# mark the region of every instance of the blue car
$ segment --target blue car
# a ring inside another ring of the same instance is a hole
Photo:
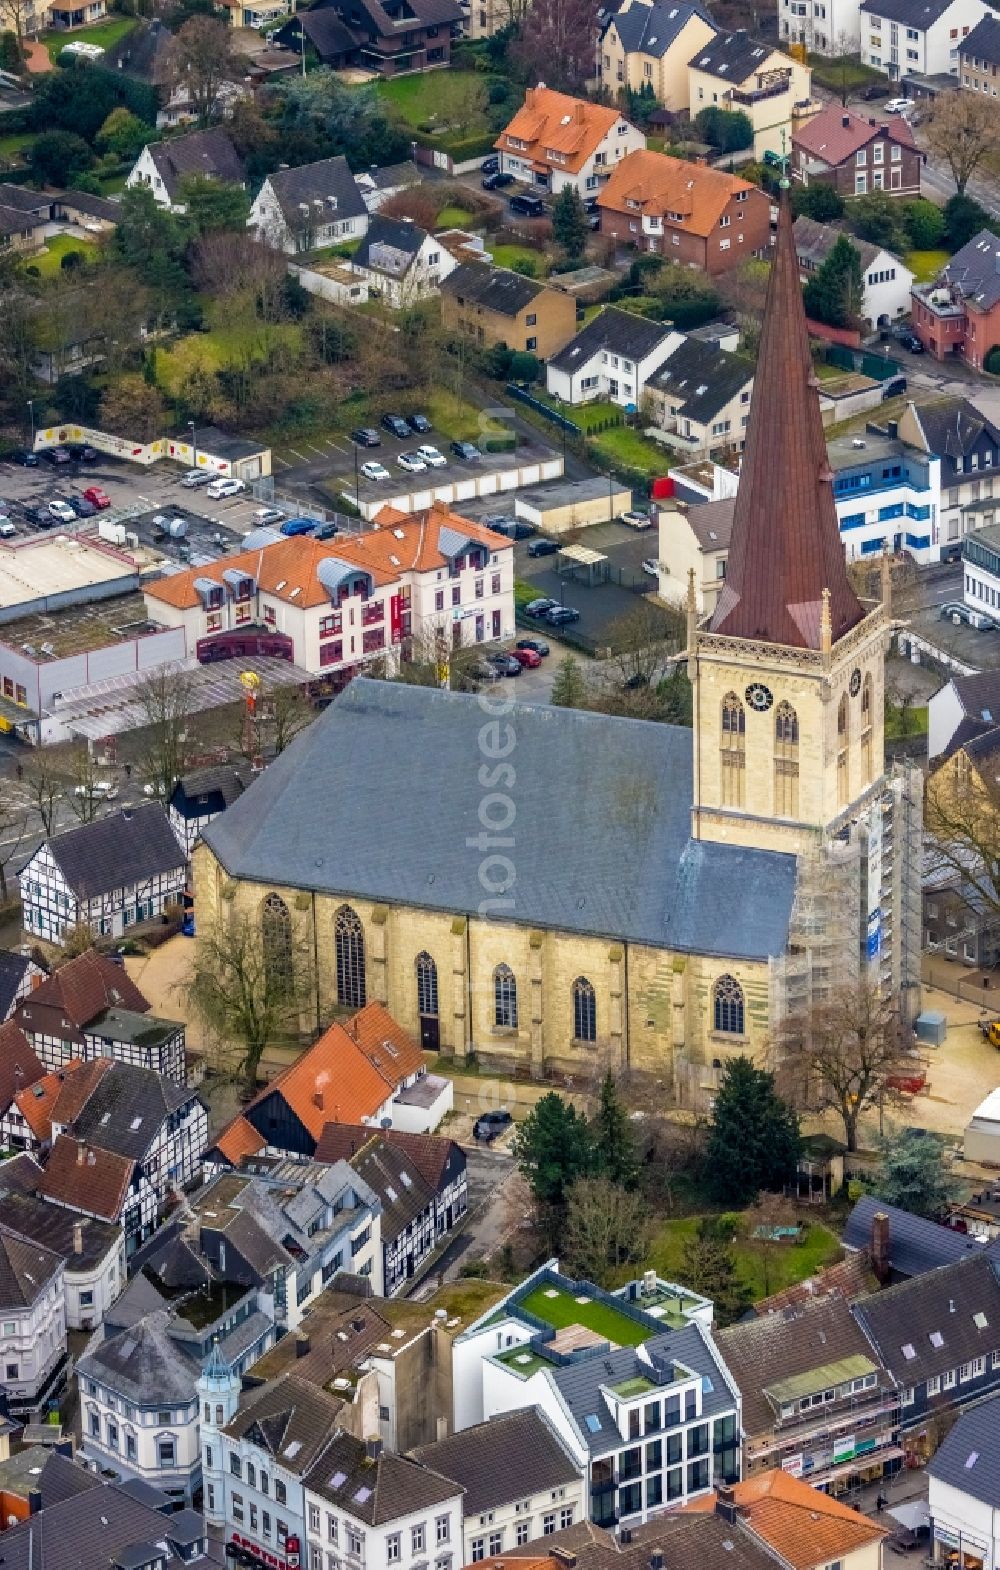
[[[288,519],[281,524],[279,532],[284,536],[288,537],[311,534],[317,526],[317,520],[301,517]]]

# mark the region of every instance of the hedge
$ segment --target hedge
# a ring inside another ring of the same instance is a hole
[[[411,133],[411,139],[419,145],[449,154],[453,161],[458,163],[478,157],[485,156],[493,151],[497,135],[491,131],[462,136],[446,133],[438,135],[416,130]]]

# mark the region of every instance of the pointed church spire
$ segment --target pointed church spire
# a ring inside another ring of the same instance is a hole
[[[782,191],[777,239],[769,283],[724,587],[711,622],[712,630],[731,636],[819,650],[824,588],[828,588],[830,627],[834,643],[862,618],[864,613],[849,583],[832,491],[830,471],[810,351],[787,192]]]

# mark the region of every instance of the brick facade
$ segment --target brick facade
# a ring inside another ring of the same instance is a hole
[[[655,221],[644,217],[641,212],[601,207],[601,232],[619,241],[699,269],[714,277],[740,265],[752,256],[769,255],[771,238],[769,198],[761,190],[744,193],[733,193],[719,222],[706,234],[692,233],[683,221],[675,223],[666,215],[653,227]],[[691,174],[697,179],[696,168]]]

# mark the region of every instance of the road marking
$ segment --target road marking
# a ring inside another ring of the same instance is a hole
[[[301,453],[298,450],[289,448],[289,451],[303,463],[308,463],[309,460]]]
[[[325,453],[314,445],[310,443],[304,444],[312,451],[321,457],[326,457]]]
[[[280,464],[284,468],[288,468],[293,467],[287,461],[276,454],[272,454],[272,462]]]

